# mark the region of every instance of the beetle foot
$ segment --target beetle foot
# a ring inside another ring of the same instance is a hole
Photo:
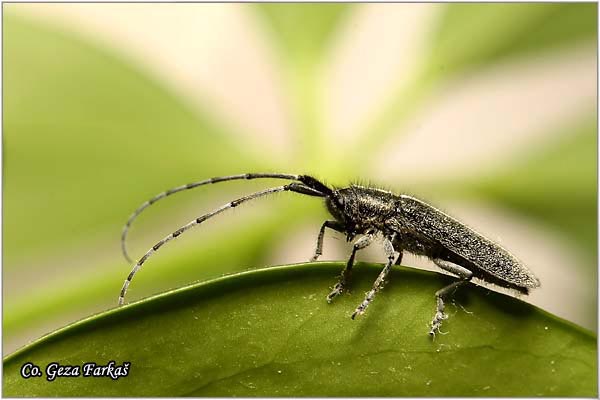
[[[369,305],[376,291],[372,290],[368,292],[365,298],[361,304],[357,307],[351,317],[353,320],[358,316],[364,314],[364,313],[366,309]]]
[[[437,307],[436,312],[433,319],[431,323],[431,329],[429,333],[430,335],[435,336],[436,332],[441,334],[440,328],[444,320],[448,318],[448,315],[444,313],[444,303],[441,297],[437,296]]]
[[[356,308],[351,317],[353,320],[358,316],[360,316],[364,314],[367,307],[368,307],[369,303],[370,302],[364,301]]]
[[[345,291],[350,278],[351,272],[352,271],[344,270],[341,275],[338,282],[335,285],[330,293],[327,297],[327,302],[330,303],[332,302],[334,298],[341,294]]]
[[[366,305],[364,301],[361,305],[359,305],[353,313],[351,317],[353,320],[358,316],[360,316],[364,314],[365,310],[368,305],[368,302]]]
[[[442,311],[437,311],[431,323],[431,329],[429,333],[430,335],[435,336],[436,333],[442,333],[440,330],[443,321],[448,318],[447,314],[446,314]]]
[[[333,289],[327,297],[327,302],[330,303],[332,302],[334,298],[343,293],[343,292],[345,288],[345,283],[341,281],[337,283],[336,284]]]

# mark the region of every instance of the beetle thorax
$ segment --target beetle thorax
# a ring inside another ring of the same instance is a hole
[[[339,221],[345,224],[349,232],[360,233],[373,228],[381,230],[386,220],[393,215],[395,210],[396,198],[393,194],[379,189],[356,186],[349,186],[351,187],[335,190],[327,200],[326,204],[331,214]]]

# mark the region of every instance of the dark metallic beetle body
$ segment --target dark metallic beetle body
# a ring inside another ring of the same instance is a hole
[[[144,203],[132,214],[124,228],[122,238],[122,246],[125,257],[129,259],[125,245],[126,234],[133,220],[147,207],[157,201],[174,193],[205,185],[228,181],[269,178],[294,181],[285,185],[266,189],[237,199],[191,221],[164,238],[147,251],[135,265],[124,283],[119,299],[119,304],[123,303],[125,294],[134,275],[149,257],[166,243],[176,238],[189,229],[226,210],[237,206],[244,202],[274,193],[288,191],[323,198],[329,211],[336,220],[324,222],[319,232],[316,250],[312,260],[316,261],[322,253],[323,240],[326,227],[344,233],[349,241],[359,236],[353,245],[353,250],[339,280],[327,298],[329,302],[347,289],[356,252],[368,246],[376,235],[383,235],[383,245],[388,261],[363,301],[352,314],[352,318],[363,313],[383,285],[392,265],[400,263],[404,251],[430,258],[438,267],[461,278],[436,292],[436,313],[431,323],[430,335],[439,332],[442,321],[448,317],[444,312],[444,299],[460,286],[475,278],[524,293],[540,285],[538,279],[518,260],[503,248],[441,211],[418,199],[405,195],[397,195],[381,189],[352,185],[346,188],[332,189],[311,176],[274,173],[253,173],[213,178],[185,185],[165,191]]]
[[[523,293],[528,293],[528,289],[538,287],[539,281],[521,262],[503,248],[441,211],[418,199],[405,195],[398,195],[379,189],[353,185],[347,188],[334,190],[332,196],[326,199],[327,208],[335,218],[346,226],[349,241],[359,234],[363,234],[372,229],[382,232],[385,237],[395,233],[394,247],[396,251],[405,250],[416,255],[426,256],[433,259],[438,258],[463,266],[472,271],[475,277],[508,288],[515,289]]]

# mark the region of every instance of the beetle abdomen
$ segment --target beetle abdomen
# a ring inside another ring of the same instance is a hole
[[[397,211],[409,229],[413,230],[439,243],[444,247],[473,263],[483,270],[499,279],[520,287],[533,288],[540,286],[539,280],[515,257],[499,245],[486,238],[448,215],[426,203],[409,196],[401,195],[399,207]]]

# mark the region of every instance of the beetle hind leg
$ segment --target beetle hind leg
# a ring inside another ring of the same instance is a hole
[[[469,282],[473,276],[473,272],[468,269],[453,263],[440,259],[433,259],[434,263],[439,267],[455,275],[459,276],[461,280],[452,283],[439,290],[435,293],[436,303],[436,312],[431,323],[431,328],[429,332],[430,335],[435,336],[436,332],[440,332],[440,328],[444,320],[448,318],[444,311],[445,309],[444,300],[447,296],[455,291],[459,287]]]

